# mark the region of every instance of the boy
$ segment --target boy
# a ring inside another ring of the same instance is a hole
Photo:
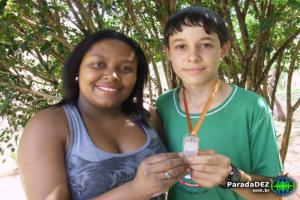
[[[200,7],[189,7],[173,15],[167,22],[164,33],[165,50],[168,58],[171,62],[174,72],[182,79],[183,86],[174,89],[160,96],[157,101],[157,109],[164,126],[165,139],[168,150],[178,152],[183,151],[183,147],[189,149],[193,144],[183,142],[188,133],[192,136],[200,136],[199,151],[196,156],[186,157],[190,167],[190,173],[170,189],[169,199],[176,200],[190,199],[213,200],[224,199],[228,200],[239,199],[277,199],[273,193],[253,193],[251,188],[247,189],[240,189],[236,188],[226,189],[229,183],[233,182],[268,181],[270,177],[281,175],[282,168],[277,147],[275,133],[270,110],[263,98],[254,93],[240,88],[235,85],[219,81],[218,72],[220,61],[229,51],[229,41],[226,26],[222,18],[208,9]],[[204,118],[203,126],[200,121],[197,126],[201,129],[194,128],[201,113],[205,113],[205,107],[209,109]]]

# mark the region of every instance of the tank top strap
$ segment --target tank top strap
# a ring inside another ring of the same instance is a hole
[[[84,136],[85,138],[86,134],[83,134],[86,130],[84,125],[80,114],[76,105],[72,104],[66,104],[62,106],[66,114],[68,121],[70,132],[69,142],[69,146],[67,152],[67,156],[69,155],[72,150],[74,146],[76,146],[81,145],[78,143],[82,143],[79,141],[85,141]]]

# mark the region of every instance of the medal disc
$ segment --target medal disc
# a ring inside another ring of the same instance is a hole
[[[196,156],[199,148],[199,139],[200,141],[199,137],[193,135],[189,135],[185,137],[183,143],[183,152],[186,157],[189,157]]]

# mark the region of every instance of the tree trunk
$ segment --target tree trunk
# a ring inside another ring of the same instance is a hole
[[[281,64],[283,56],[283,52],[278,58],[277,64],[276,71],[273,72],[272,77],[270,82],[271,82],[272,89],[271,98],[271,108],[273,111],[276,95],[275,97],[276,93],[278,84],[280,76],[282,71],[282,67],[283,67]]]
[[[273,114],[274,115],[276,120],[285,122],[287,120],[286,115],[282,107],[282,106],[278,100],[276,96],[274,98],[275,111],[274,109]]]
[[[287,109],[287,117],[286,124],[285,128],[282,142],[280,151],[282,162],[283,163],[284,163],[288,149],[289,142],[291,133],[293,117],[294,111],[299,107],[300,103],[300,97],[297,102],[293,105],[295,106],[292,106],[291,87],[293,73],[295,68],[296,61],[298,57],[298,53],[300,49],[300,41],[299,41],[294,52],[293,53],[291,57],[291,61],[288,70],[287,85],[286,89],[287,91],[286,95],[287,95],[286,101]]]
[[[153,105],[153,96],[152,91],[151,78],[150,73],[147,78],[148,82],[147,87],[148,85],[148,90],[149,94],[148,92],[149,98],[148,96],[149,100],[149,104],[152,105]]]
[[[281,121],[286,121],[286,115],[277,97],[276,96],[276,90],[278,83],[279,78],[281,73],[281,67],[279,62],[275,71],[273,71],[272,76],[270,81],[270,85],[268,87],[268,92],[271,100],[270,101],[270,106],[272,110],[274,116],[276,120]],[[282,56],[279,57],[282,58]],[[274,107],[275,104],[275,109]]]
[[[283,137],[281,144],[280,152],[282,163],[284,164],[286,157],[286,156],[288,149],[290,138],[291,131],[292,127],[292,122],[293,114],[290,109],[287,113],[287,118],[285,127]]]

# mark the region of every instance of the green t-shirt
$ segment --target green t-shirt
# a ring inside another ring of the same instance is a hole
[[[277,145],[275,131],[270,110],[263,98],[253,92],[245,90],[234,85],[231,85],[232,91],[228,98],[222,104],[215,108],[208,111],[198,134],[200,138],[199,148],[202,150],[212,149],[219,154],[222,154],[229,157],[235,166],[249,174],[259,175],[272,177],[280,175],[282,168]],[[187,122],[185,113],[181,108],[179,102],[178,93],[180,88],[176,88],[160,96],[157,101],[157,109],[162,121],[166,145],[170,152],[182,152],[182,142],[184,137],[188,132]],[[217,187],[211,189],[190,187],[177,183],[169,190],[169,199],[174,200],[186,200],[190,199],[205,200],[233,200],[244,199],[231,190]],[[201,114],[191,114],[193,128]]]

